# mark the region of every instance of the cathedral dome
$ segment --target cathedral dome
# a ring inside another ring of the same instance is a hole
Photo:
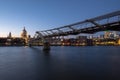
[[[27,39],[27,32],[25,28],[25,26],[21,34],[21,38],[25,39],[26,37]]]

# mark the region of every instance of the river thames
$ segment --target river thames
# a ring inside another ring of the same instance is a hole
[[[0,47],[0,80],[81,80],[120,80],[120,75],[119,77],[120,71],[120,47],[118,46],[87,46],[83,47],[67,46],[52,46],[50,52],[44,52],[42,51],[42,47]]]

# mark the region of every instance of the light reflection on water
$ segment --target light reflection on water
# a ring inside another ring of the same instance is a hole
[[[61,46],[53,46],[50,52],[46,52],[42,51],[42,47],[0,47],[0,80],[53,80],[74,80],[79,79],[77,80],[84,79],[100,80],[107,79],[120,79],[119,75],[120,73],[120,47],[110,46],[97,46],[79,47],[69,46],[65,47]]]

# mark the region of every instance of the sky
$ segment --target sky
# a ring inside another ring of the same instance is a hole
[[[9,32],[11,32],[13,37],[14,36],[19,37],[22,32],[24,25],[29,35],[34,36],[35,32],[59,27],[81,21],[98,16],[115,11],[116,11],[120,10],[120,0],[0,0],[0,37],[5,37],[7,36]]]

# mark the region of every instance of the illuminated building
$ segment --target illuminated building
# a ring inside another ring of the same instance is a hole
[[[27,32],[25,28],[25,26],[21,34],[21,38],[26,39],[27,37]]]
[[[27,32],[24,26],[24,30],[23,28],[21,35],[21,38],[25,40],[25,43],[28,43],[28,39]]]
[[[109,39],[114,39],[119,38],[119,36],[117,32],[115,31],[106,31],[104,35],[105,40],[106,39],[111,38]]]
[[[12,37],[12,35],[10,31],[7,37],[0,37],[0,46],[23,46],[27,44],[25,44],[27,40],[27,31],[25,30],[25,26],[21,35],[21,37]],[[30,36],[29,37],[30,39]]]
[[[118,41],[118,45],[120,45],[120,38]]]
[[[105,39],[110,37],[110,31],[105,31],[104,37]]]
[[[77,40],[77,45],[82,46],[88,45],[87,44],[87,36],[79,36],[75,39]]]

